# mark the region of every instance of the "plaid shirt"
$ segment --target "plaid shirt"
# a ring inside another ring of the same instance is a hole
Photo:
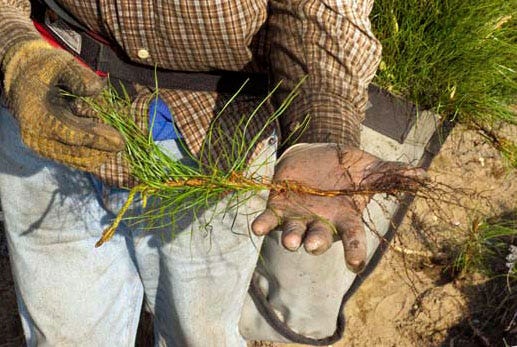
[[[367,86],[373,77],[380,58],[381,46],[372,33],[368,17],[374,0],[352,0],[348,1],[326,0],[216,0],[200,1],[184,0],[154,1],[118,0],[94,1],[60,0],[59,3],[86,26],[123,49],[133,62],[175,70],[190,71],[230,70],[235,71],[267,71],[273,84],[283,81],[271,104],[266,104],[246,129],[246,138],[252,138],[271,113],[272,108],[282,100],[305,75],[309,77],[301,87],[299,96],[279,120],[284,138],[292,132],[308,114],[311,122],[297,142],[333,142],[357,146],[359,141],[359,125],[363,119],[367,100]],[[216,118],[222,130],[233,134],[243,125],[239,120],[242,115],[250,114],[260,100],[245,96],[238,97],[225,112],[224,117],[215,117],[231,96],[208,92],[196,92],[180,90],[162,90],[162,97],[170,107],[178,127],[192,153],[199,154],[211,123]],[[40,37],[29,20],[30,0],[0,0],[0,61],[10,46],[20,41]],[[111,177],[114,183],[123,175],[125,168],[108,165],[100,176]],[[139,112],[146,113],[145,103],[147,91],[143,90],[133,105]],[[222,153],[225,141],[221,138],[210,144],[213,153]]]

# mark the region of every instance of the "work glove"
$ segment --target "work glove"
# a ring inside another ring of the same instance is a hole
[[[331,247],[334,237],[343,242],[346,264],[351,271],[360,272],[365,266],[367,253],[366,244],[366,236],[362,217],[364,209],[375,192],[395,192],[399,190],[415,190],[425,177],[425,170],[412,168],[400,162],[387,162],[356,148],[339,145],[332,143],[298,144],[291,147],[283,154],[276,165],[273,183],[283,183],[286,189],[273,189],[270,194],[266,210],[256,218],[252,224],[253,233],[263,236],[279,226],[282,231],[282,244],[287,250],[295,251],[303,244],[306,251],[315,255],[321,254]],[[358,194],[330,194],[338,192],[355,192]],[[327,191],[329,194],[313,194]]]
[[[70,54],[63,50],[54,48],[42,39],[17,43],[8,50],[2,62],[4,74],[4,90],[9,107],[18,121],[23,142],[40,155],[81,170],[93,172],[103,163],[114,157],[116,153],[124,149],[124,141],[116,130],[102,123],[97,119],[88,118],[72,112],[70,99],[63,96],[62,89],[78,96],[95,96],[105,87],[104,81],[92,71],[82,65]]]
[[[146,137],[150,132],[153,141],[177,140],[183,137],[174,125],[174,119],[171,111],[168,105],[161,97],[156,95],[146,88],[142,87],[131,97],[131,102],[128,108],[123,110],[121,114],[123,114],[130,118]],[[93,173],[108,187],[115,187],[128,189],[138,184],[138,180],[131,174],[131,169],[125,152],[119,152],[116,155],[102,163]],[[89,103],[80,99],[76,99],[73,103],[71,107],[75,114],[85,117],[97,118],[97,112],[91,108]],[[103,101],[102,97],[97,97],[93,102],[101,105]]]

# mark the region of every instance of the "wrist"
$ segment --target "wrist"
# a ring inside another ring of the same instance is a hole
[[[289,108],[289,112],[283,120],[283,126],[292,141],[288,145],[296,143],[335,143],[355,147],[359,147],[360,141],[360,123],[364,117],[364,113],[354,107],[351,103],[340,96],[327,92],[307,94],[300,100]],[[300,119],[308,115],[308,126],[302,128],[296,125],[301,123]]]
[[[277,162],[281,161],[286,157],[297,155],[302,153],[321,148],[335,148],[339,145],[335,143],[324,142],[314,143],[302,143],[298,142],[298,143],[292,145],[287,148],[283,151],[281,156],[278,158]]]

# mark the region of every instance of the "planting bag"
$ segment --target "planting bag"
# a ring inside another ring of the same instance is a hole
[[[241,317],[240,332],[246,339],[300,343],[314,345],[329,345],[341,339],[346,327],[343,307],[348,299],[377,265],[412,200],[412,196],[405,196],[400,199],[375,195],[363,214],[367,236],[368,264],[363,272],[356,274],[346,268],[342,243],[337,241],[325,254],[317,256],[309,255],[302,247],[296,252],[287,251],[281,244],[279,229],[265,238],[261,251],[261,255],[252,279]],[[430,112],[418,110],[412,105],[372,86],[369,91],[370,103],[362,129],[361,138],[362,149],[383,159],[403,161],[427,169],[453,124],[439,124],[439,118]]]

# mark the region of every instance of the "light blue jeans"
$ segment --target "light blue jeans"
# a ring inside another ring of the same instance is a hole
[[[237,209],[216,214],[209,227],[204,226],[205,216],[180,220],[176,226],[176,236],[172,238],[170,228],[151,232],[122,225],[111,241],[96,249],[94,245],[125,199],[127,191],[103,189],[91,176],[40,157],[22,144],[16,122],[5,108],[0,108],[0,198],[5,216],[8,243],[23,327],[28,345],[69,346],[134,346],[142,299],[155,318],[155,338],[157,345],[178,346],[246,346],[238,330],[238,323],[249,281],[258,257],[261,240],[251,235],[249,226],[254,217],[265,207],[266,193],[255,196]],[[269,141],[258,162],[268,159],[268,164],[259,167],[263,176],[272,176],[276,144],[274,135]],[[172,156],[182,157],[177,145],[169,143]],[[226,205],[223,201],[211,209],[224,209]],[[137,204],[131,213],[138,213],[140,208]],[[204,215],[213,218],[211,210]]]

